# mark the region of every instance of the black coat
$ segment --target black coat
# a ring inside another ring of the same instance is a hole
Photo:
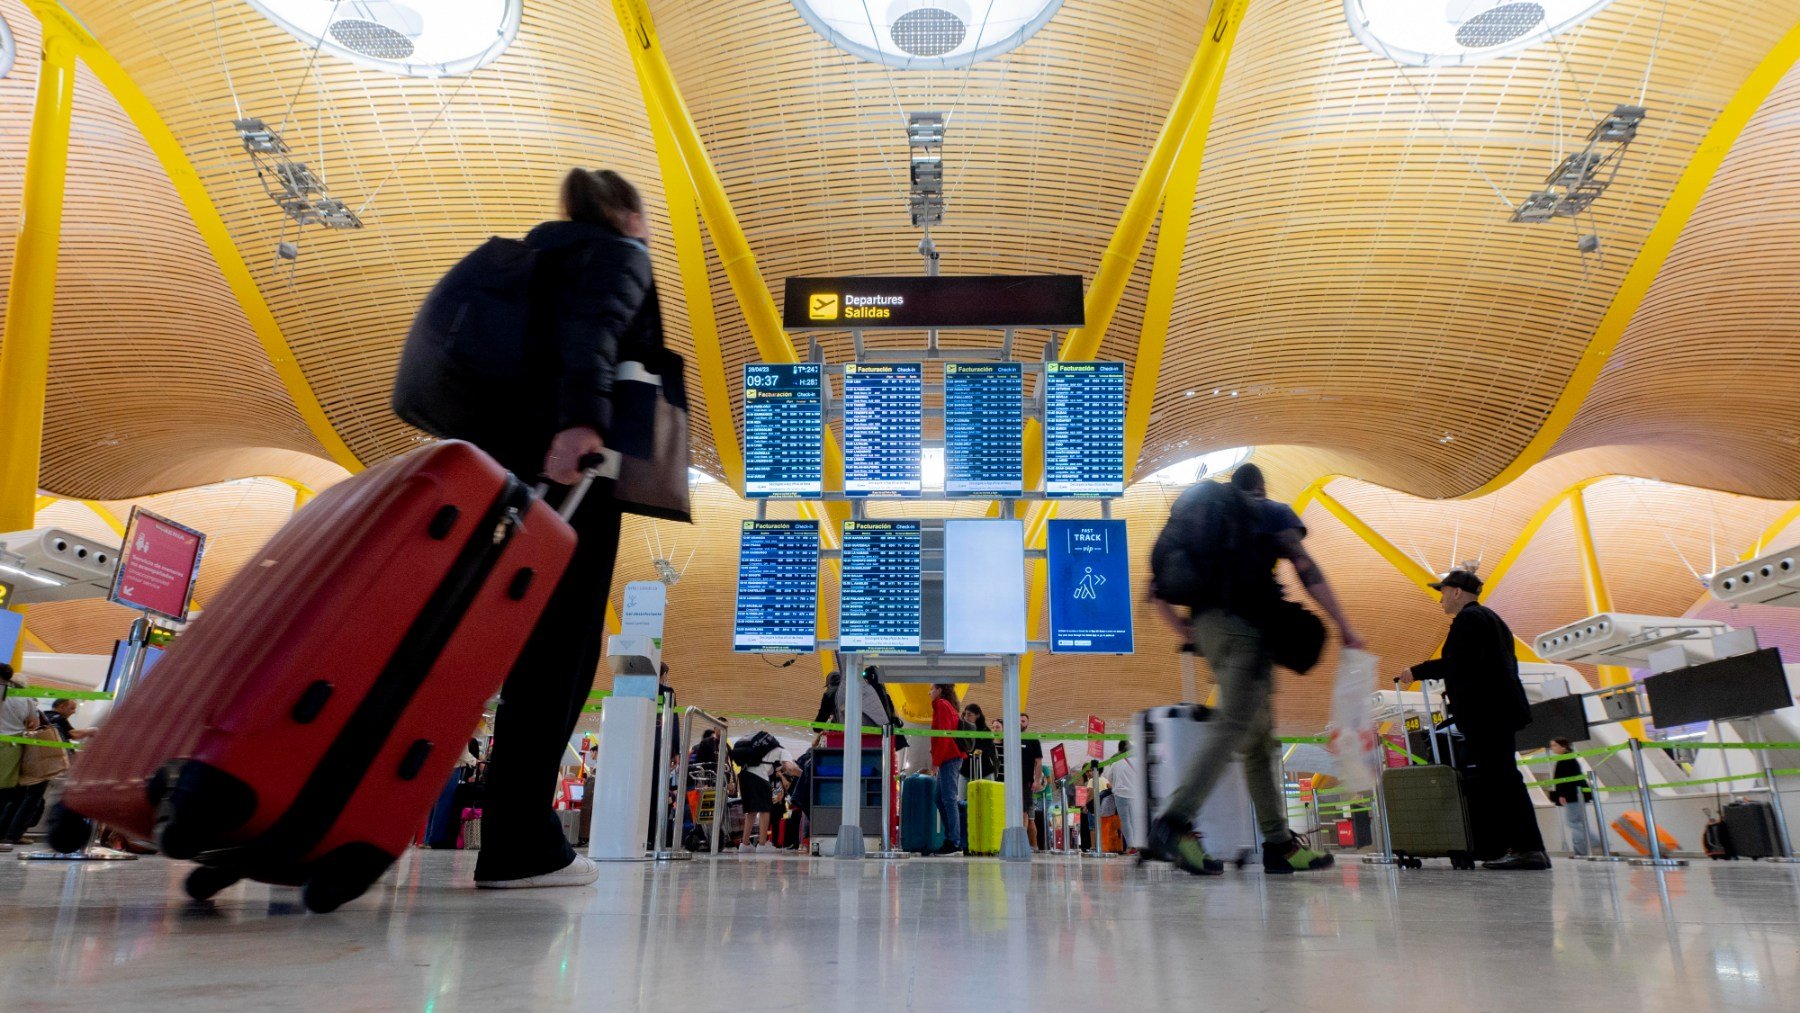
[[[1520,679],[1512,632],[1501,617],[1489,607],[1471,601],[1454,617],[1439,658],[1413,666],[1415,679],[1443,680],[1448,698],[1448,711],[1465,735],[1476,736],[1486,733],[1514,732],[1530,723],[1529,704]]]
[[[523,240],[541,253],[535,285],[533,330],[541,336],[529,371],[535,387],[516,411],[496,414],[493,428],[474,440],[520,475],[536,475],[554,434],[570,427],[589,426],[607,440],[612,426],[612,386],[618,362],[663,347],[662,321],[648,254],[643,244],[606,226],[570,221],[551,221],[535,226]]]

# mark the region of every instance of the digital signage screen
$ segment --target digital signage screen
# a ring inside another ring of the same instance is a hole
[[[784,653],[810,653],[816,649],[820,546],[817,520],[745,520],[741,530],[733,650],[741,652]]]
[[[918,363],[874,364],[851,363],[844,367],[843,400],[844,491],[850,496],[918,496],[921,492],[922,414],[922,365]]]
[[[1023,494],[1023,371],[1021,363],[949,363],[945,364],[945,493],[950,496],[1017,497]]]
[[[922,647],[922,534],[920,521],[845,521],[843,526],[839,613],[839,642],[841,650],[852,653],[918,653]]]
[[[770,364],[756,363],[744,366],[744,433],[745,497],[750,498],[796,498],[821,496],[823,485],[823,367],[817,363]]]
[[[1134,649],[1130,561],[1126,522],[1122,520],[1049,520],[1046,535],[1050,632],[1051,653],[1130,654]]]
[[[1115,498],[1123,495],[1125,482],[1124,419],[1126,398],[1125,365],[1117,362],[1051,363],[1046,364],[1045,386],[1044,453],[1045,493],[1052,498]]]

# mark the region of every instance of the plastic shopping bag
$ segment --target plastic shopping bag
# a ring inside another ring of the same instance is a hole
[[[1334,690],[1328,748],[1338,761],[1337,778],[1343,787],[1352,793],[1373,790],[1380,772],[1381,749],[1370,701],[1370,692],[1375,680],[1377,657],[1363,650],[1347,649],[1340,652]]]

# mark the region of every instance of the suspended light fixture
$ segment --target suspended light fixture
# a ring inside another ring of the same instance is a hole
[[[1053,18],[1063,0],[792,0],[803,19],[831,43],[858,57],[901,69],[956,69],[1002,55],[1025,42]]]
[[[1451,66],[1475,63],[1512,54],[1573,28],[1607,6],[1613,0],[1344,0],[1345,17],[1354,35],[1371,50],[1398,63],[1420,66]]]
[[[366,67],[408,76],[441,77],[467,74],[497,58],[517,35],[521,15],[521,0],[273,0],[246,0],[250,5],[310,47]]]

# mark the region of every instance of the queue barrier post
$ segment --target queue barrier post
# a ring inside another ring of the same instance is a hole
[[[1632,865],[1643,867],[1682,867],[1688,864],[1685,860],[1663,856],[1660,844],[1658,826],[1654,815],[1652,794],[1649,788],[1643,761],[1641,740],[1632,737],[1630,742],[1639,799],[1644,817],[1650,857],[1630,860]]]
[[[884,723],[882,727],[882,806],[880,839],[882,843],[881,850],[871,853],[867,857],[886,860],[898,860],[910,858],[909,854],[899,849],[899,842],[894,839],[894,817],[893,806],[894,772],[893,767],[894,745],[894,729],[892,724]]]
[[[676,714],[673,695],[669,693],[661,717],[661,733],[656,747],[659,755],[653,758],[652,767],[656,780],[656,827],[652,841],[652,858],[657,861],[685,860],[691,857],[685,851],[676,849],[676,835],[671,824],[670,792],[667,749],[676,748],[677,790],[684,806],[687,776],[686,759],[687,742],[685,737],[677,739],[679,724]],[[685,734],[691,734],[693,721],[690,716]]]
[[[1759,715],[1751,717],[1752,732],[1758,744],[1757,754],[1768,790],[1776,834],[1776,842],[1779,854],[1764,860],[1777,863],[1788,864],[1800,863],[1800,859],[1794,856],[1792,844],[1780,791],[1762,732]]]

